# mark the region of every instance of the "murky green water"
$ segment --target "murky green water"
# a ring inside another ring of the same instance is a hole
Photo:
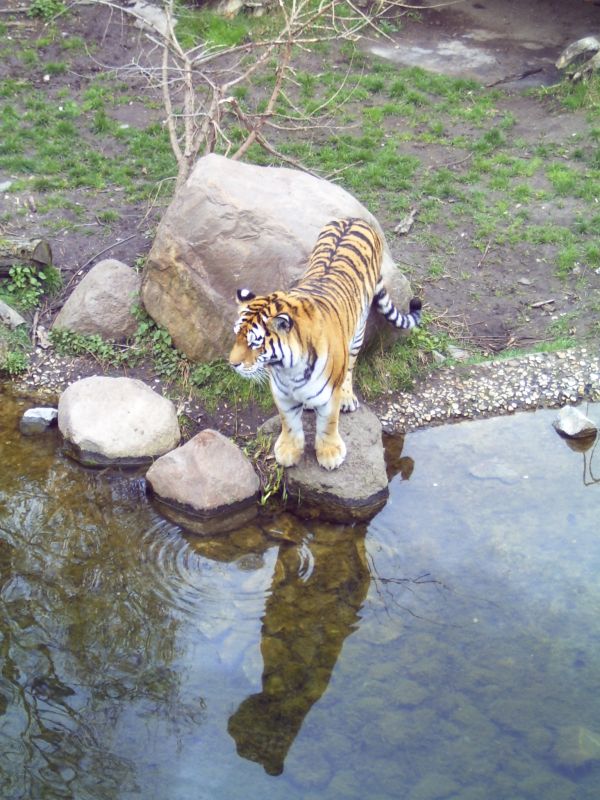
[[[89,472],[59,456],[54,434],[30,439],[18,435],[18,420],[26,406],[3,397],[0,442],[0,792],[1,798],[143,798],[147,800],[441,800],[596,800],[600,783],[600,452],[574,453],[551,429],[552,411],[412,433],[407,439],[388,504],[367,529],[307,526],[285,516],[216,540],[196,540],[160,518],[146,500],[140,475]],[[589,410],[599,420],[600,406]]]

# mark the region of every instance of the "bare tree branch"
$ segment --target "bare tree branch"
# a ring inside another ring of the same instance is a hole
[[[247,135],[231,157],[239,160],[255,142],[273,155],[300,168],[300,164],[278,152],[265,138],[264,127],[281,128],[274,121],[278,100],[284,99],[297,116],[286,116],[285,121],[296,127],[325,112],[341,94],[348,79],[348,73],[331,98],[326,99],[307,116],[291,103],[284,86],[291,76],[291,65],[294,49],[325,41],[356,40],[364,29],[372,27],[379,33],[384,33],[377,23],[388,9],[422,8],[397,0],[380,0],[370,8],[359,7],[358,0],[322,0],[316,6],[313,0],[277,0],[279,30],[265,40],[245,42],[234,46],[217,45],[205,40],[185,50],[177,34],[174,0],[162,0],[163,18],[147,19],[139,7],[122,5],[116,0],[95,0],[100,4],[131,18],[142,28],[145,40],[155,47],[145,53],[146,64],[134,63],[118,69],[136,70],[162,92],[169,141],[178,166],[176,189],[187,180],[199,153],[207,154],[219,149],[229,154],[234,147],[228,126],[237,121],[245,130]],[[263,111],[254,114],[243,109],[231,90],[249,85],[251,78],[268,64],[270,59],[276,59],[274,84]],[[427,7],[453,4],[463,0],[446,0]],[[161,52],[160,64],[153,58],[157,47]],[[254,57],[247,64],[249,54]]]

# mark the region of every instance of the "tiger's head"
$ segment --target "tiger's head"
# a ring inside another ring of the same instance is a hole
[[[290,356],[293,351],[294,337],[294,310],[290,306],[285,294],[281,292],[275,292],[267,296],[257,296],[247,289],[239,289],[237,293],[239,312],[234,328],[236,339],[229,357],[229,364],[243,377],[260,380],[266,378],[266,367],[275,365],[290,366]]]

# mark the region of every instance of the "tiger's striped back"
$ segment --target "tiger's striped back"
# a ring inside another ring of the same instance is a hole
[[[308,296],[318,305],[336,317],[344,331],[352,335],[372,301],[381,270],[383,247],[382,241],[375,229],[363,220],[350,218],[331,221],[321,232],[311,254],[307,270],[293,289],[288,293],[292,296]]]

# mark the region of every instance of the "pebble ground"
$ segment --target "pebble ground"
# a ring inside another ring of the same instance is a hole
[[[451,366],[435,372],[417,386],[412,393],[398,392],[385,405],[378,404],[379,417],[385,430],[403,432],[445,422],[507,414],[522,410],[557,407],[585,402],[596,402],[600,400],[600,347],[584,347],[552,353],[531,354],[508,360],[497,360],[473,366]]]

